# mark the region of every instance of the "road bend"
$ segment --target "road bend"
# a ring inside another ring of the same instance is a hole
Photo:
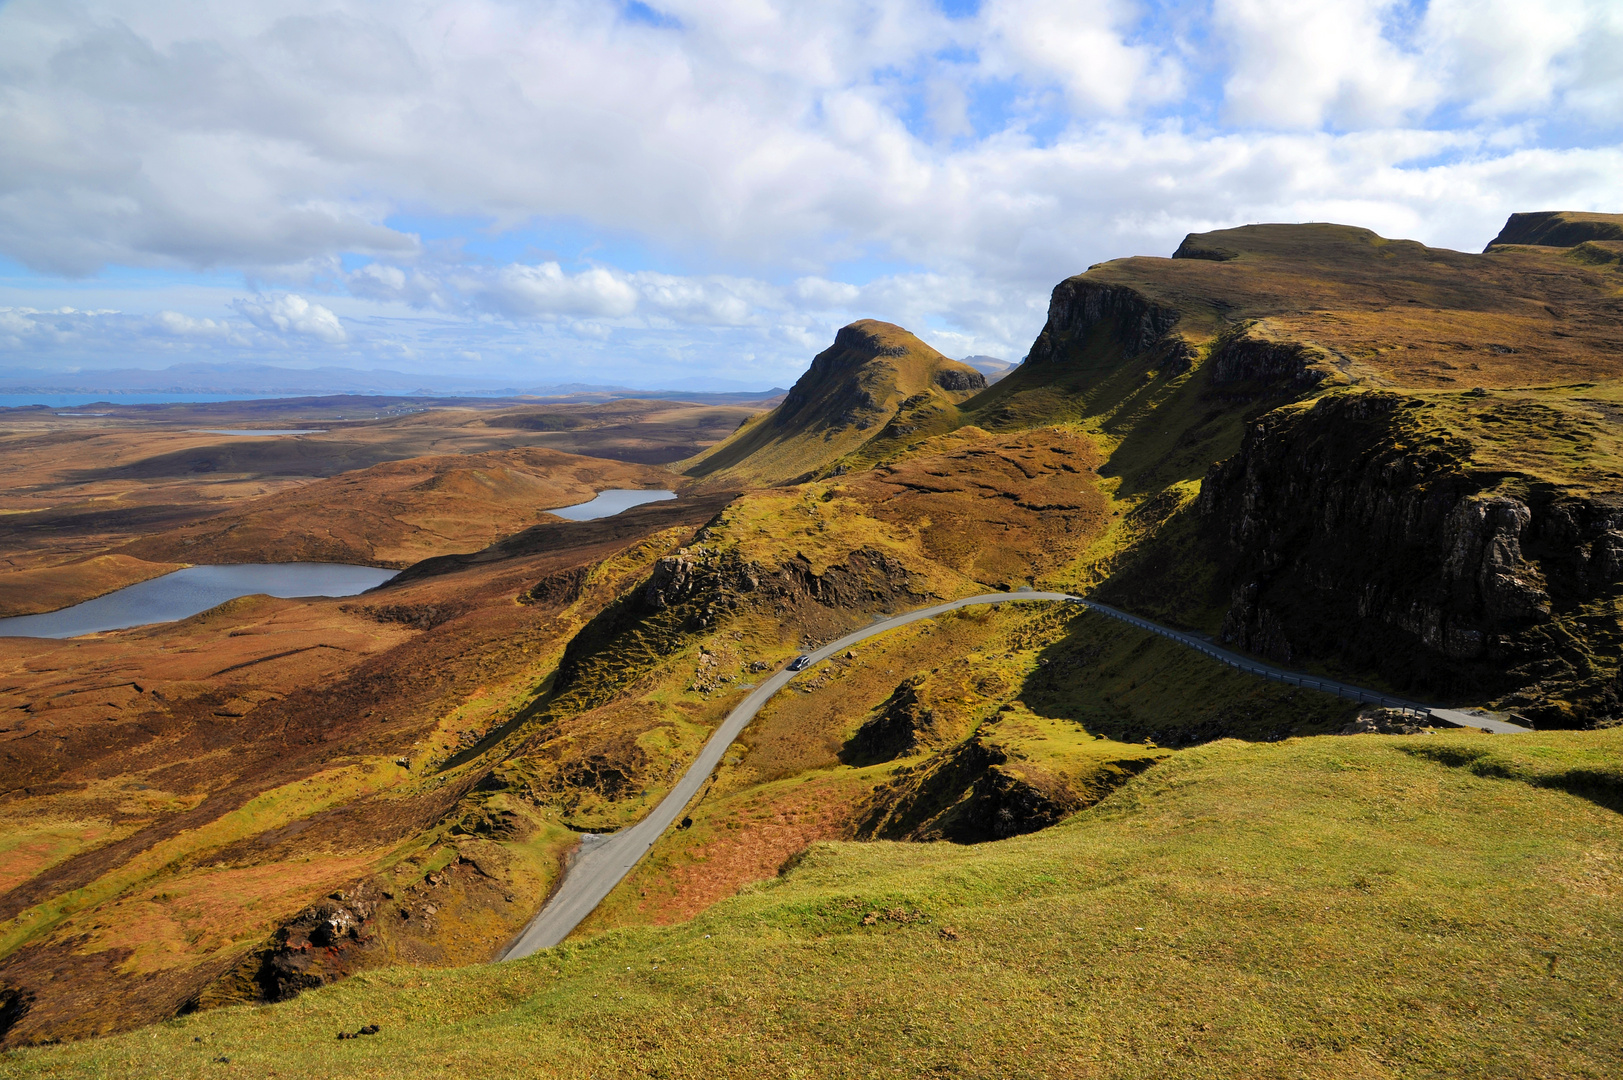
[[[497,958],[501,960],[519,959],[562,942],[626,876],[688,806],[727,751],[770,698],[801,672],[784,668],[763,681],[724,719],[678,782],[643,820],[610,835],[586,835],[557,889],[539,913]],[[1505,733],[1529,731],[1499,719],[1426,705],[1344,683],[1275,667],[1218,647],[1202,636],[1174,630],[1105,605],[1065,593],[1022,590],[978,595],[939,604],[873,623],[810,653],[804,670],[873,636],[961,608],[1018,601],[1067,601],[1186,645],[1218,661],[1245,672],[1354,700],[1412,711],[1454,725]]]

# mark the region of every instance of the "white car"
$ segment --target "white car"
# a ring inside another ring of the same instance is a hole
[[[810,664],[811,660],[810,656],[806,654],[800,654],[788,664],[788,670],[793,671],[799,671],[804,669]]]

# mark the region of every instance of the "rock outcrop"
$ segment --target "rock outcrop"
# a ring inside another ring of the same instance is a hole
[[[1218,338],[1213,344],[1210,355],[1210,382],[1213,387],[1225,388],[1248,384],[1298,392],[1309,390],[1325,379],[1330,371],[1322,365],[1325,358],[1320,352],[1298,342],[1269,340],[1251,335],[1245,326]]]
[[[1034,769],[1013,769],[1006,751],[975,735],[916,767],[899,769],[892,780],[876,789],[856,830],[858,838],[973,843],[1019,835],[1048,827],[1085,805],[1085,800],[1060,779]]]
[[[1234,645],[1288,663],[1334,658],[1378,672],[1403,688],[1422,693],[1510,696],[1521,712],[1544,724],[1561,725],[1610,719],[1616,707],[1605,691],[1615,661],[1616,623],[1588,617],[1585,608],[1623,596],[1623,502],[1564,492],[1543,481],[1474,467],[1470,442],[1430,423],[1431,402],[1389,393],[1356,393],[1322,398],[1310,407],[1279,408],[1250,424],[1239,453],[1211,468],[1203,483],[1198,509],[1228,555],[1234,591],[1221,636]]]
[[[1105,334],[1130,358],[1157,348],[1174,349],[1183,342],[1173,340],[1171,332],[1182,316],[1178,310],[1153,301],[1137,290],[1126,286],[1106,284],[1079,275],[1062,281],[1052,292],[1046,324],[1031,348],[1026,364],[1035,367],[1065,362],[1072,349]]]
[[[934,713],[920,700],[919,689],[924,680],[924,675],[915,675],[901,682],[874,715],[862,724],[842,749],[841,760],[847,764],[864,765],[894,760],[917,751],[934,727]]]

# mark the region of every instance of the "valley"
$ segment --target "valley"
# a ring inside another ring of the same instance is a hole
[[[130,407],[101,418],[0,415],[0,457],[18,477],[0,504],[0,615],[50,610],[189,564],[312,561],[400,569],[377,590],[322,600],[246,596],[181,621],[64,640],[0,639],[0,812],[8,855],[0,902],[0,1075],[212,1074],[227,1067],[288,1075],[762,1075],[1604,1075],[1622,1053],[1615,981],[1623,834],[1623,446],[1623,218],[1581,215],[1512,222],[1484,254],[1444,251],[1336,225],[1270,225],[1191,235],[1171,258],[1118,259],[1061,282],[1026,361],[993,381],[888,322],[847,325],[781,401],[379,402],[375,420],[336,399],[247,406]],[[1523,734],[1422,726],[1328,691],[1261,679],[1177,642],[1058,598],[1084,595],[1277,668],[1512,720]],[[565,872],[635,840],[640,857],[561,944],[498,965]],[[549,513],[613,488],[677,494],[586,522]],[[746,699],[759,704],[699,766],[714,733]],[[243,438],[198,431],[274,425],[314,433]],[[880,621],[932,606],[942,611],[857,641]],[[991,593],[1021,602],[952,606]]]

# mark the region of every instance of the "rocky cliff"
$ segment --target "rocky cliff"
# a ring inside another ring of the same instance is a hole
[[[1181,360],[1190,355],[1187,343],[1172,333],[1182,315],[1176,308],[1155,301],[1135,288],[1101,282],[1081,275],[1064,280],[1052,291],[1046,324],[1031,348],[1026,364],[1034,369],[1063,363],[1077,347],[1103,339],[1115,343],[1129,359],[1157,349]]]
[[[1249,425],[1239,454],[1212,467],[1202,486],[1198,509],[1231,567],[1232,598],[1221,636],[1244,649],[1295,665],[1331,659],[1377,673],[1414,694],[1492,698],[1546,726],[1607,722],[1622,717],[1616,694],[1619,604],[1623,599],[1623,494],[1556,482],[1526,459],[1518,471],[1495,459],[1487,432],[1509,414],[1530,425],[1524,439],[1606,423],[1605,412],[1587,413],[1581,401],[1565,410],[1467,394],[1438,399],[1391,393],[1342,393],[1270,412]]]

